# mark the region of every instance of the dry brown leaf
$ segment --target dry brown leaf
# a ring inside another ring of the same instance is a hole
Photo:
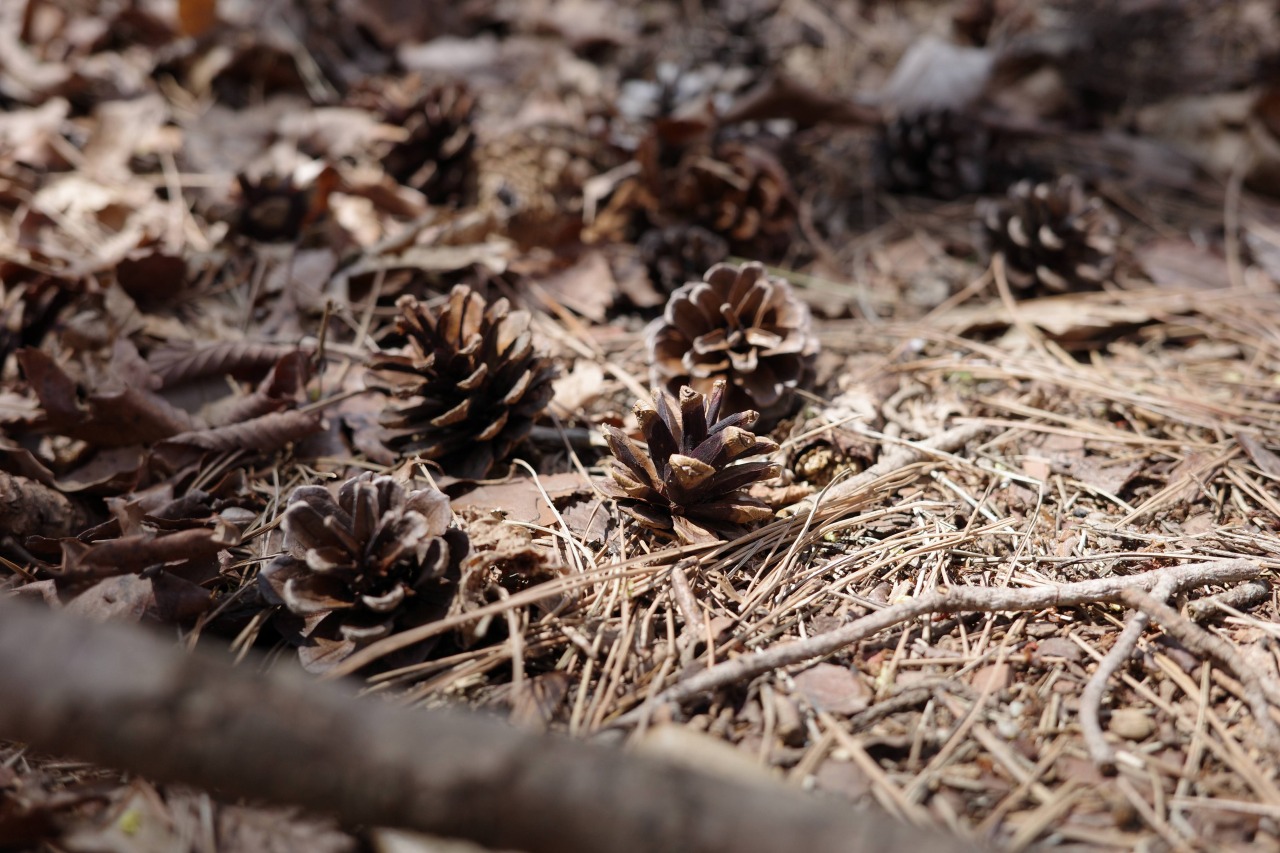
[[[610,265],[603,252],[592,250],[587,252],[573,266],[544,278],[540,283],[541,287],[563,305],[581,315],[597,322],[603,322],[617,294],[618,287]]]
[[[816,710],[839,714],[851,714],[866,709],[874,693],[862,678],[848,667],[825,663],[820,663],[793,677],[796,689]]]

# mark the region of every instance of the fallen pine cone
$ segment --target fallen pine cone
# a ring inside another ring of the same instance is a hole
[[[460,564],[470,548],[464,532],[450,525],[452,514],[448,497],[431,487],[407,492],[392,478],[367,472],[342,484],[336,501],[324,486],[302,486],[292,493],[282,519],[286,552],[262,569],[258,579],[265,598],[299,619],[278,620],[287,639],[298,644],[301,662],[307,670],[321,673],[356,651],[360,646],[445,615],[455,593]],[[419,660],[427,647],[416,649]]]
[[[749,485],[779,475],[779,464],[758,457],[778,451],[778,444],[749,430],[759,418],[753,410],[725,415],[723,407],[729,385],[718,379],[707,396],[687,386],[680,389],[679,402],[663,389],[654,390],[652,405],[642,400],[634,406],[647,447],[643,447],[617,428],[605,425],[605,438],[613,454],[608,491],[617,499],[619,508],[649,530],[671,533],[687,543],[706,542],[734,535],[773,516],[772,509],[746,492]]]
[[[881,184],[891,192],[928,196],[941,199],[952,199],[968,193],[980,192],[987,186],[991,142],[989,133],[980,125],[951,110],[934,110],[899,116],[882,126],[875,150],[876,171]]]
[[[729,254],[728,242],[699,225],[675,225],[664,228],[653,228],[646,232],[637,243],[640,257],[649,270],[651,279],[656,289],[663,294],[669,294],[713,265],[723,261]]]
[[[1054,182],[1036,183],[1021,181],[1010,188],[1007,199],[1000,202],[985,200],[978,204],[978,214],[990,251],[1004,253],[1006,277],[1010,286],[1027,293],[1038,288],[1050,292],[1096,289],[1114,272],[1119,224],[1100,198],[1087,196],[1080,179],[1067,174]]]
[[[742,265],[718,264],[707,271],[703,281],[687,283],[672,294],[662,317],[655,319],[647,329],[646,340],[654,382],[674,393],[684,384],[707,394],[719,379],[726,379],[725,412],[756,410],[762,422],[769,425],[790,412],[795,402],[795,390],[810,383],[819,344],[812,331],[809,307],[795,295],[787,281],[767,275],[763,265],[753,262]]]
[[[465,84],[456,82],[430,85],[416,73],[402,78],[379,78],[356,89],[347,99],[351,105],[376,112],[385,123],[404,129],[408,137],[390,146],[381,159],[382,165],[395,180],[420,191],[432,205],[460,205],[473,202],[476,195],[477,170],[475,160],[476,138],[473,128],[476,97]]]
[[[398,330],[409,338],[406,355],[385,355],[373,361],[371,383],[406,402],[387,413],[382,422],[390,429],[387,444],[402,454],[418,454],[437,463],[450,475],[467,478],[483,477],[497,463],[507,459],[551,399],[556,369],[550,360],[535,350],[527,311],[512,311],[505,297],[489,303],[465,285],[457,285],[442,308],[436,312],[411,297],[401,298]]]

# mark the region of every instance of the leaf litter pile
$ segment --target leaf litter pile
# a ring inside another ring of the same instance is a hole
[[[356,680],[395,703],[476,708],[526,726],[680,756],[840,797],[1007,849],[1280,849],[1280,627],[1269,576],[1280,562],[1280,106],[1276,22],[1267,2],[945,3],[422,3],[341,0],[193,3],[25,0],[0,9],[0,357],[0,590],[86,617],[157,624],[180,644]],[[32,754],[0,746],[0,844],[58,849],[362,849],[371,836]]]

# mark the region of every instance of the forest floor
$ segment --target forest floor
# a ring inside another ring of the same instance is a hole
[[[1278,34],[1270,3],[1124,2],[1105,14],[1093,2],[527,2],[29,0],[0,5],[0,430],[0,590],[85,616],[156,624],[178,643],[294,668],[306,634],[257,576],[286,546],[281,516],[295,490],[374,471],[446,493],[474,555],[437,618],[416,625],[412,660],[391,635],[302,657],[407,706],[467,706],[529,726],[778,780],[1011,850],[1280,850],[1280,614],[1269,580],[1280,558],[1280,89],[1267,87]],[[679,545],[639,530],[609,497],[604,424],[639,438],[634,406],[652,387],[646,332],[675,288],[719,262],[761,261],[808,305],[819,349],[790,413],[768,428],[782,473],[750,490],[777,514],[743,535]],[[481,476],[457,477],[397,446],[380,420],[391,403],[368,379],[378,358],[407,345],[398,300],[411,296],[436,311],[456,284],[529,313],[535,348],[555,365],[554,395],[522,442]],[[88,850],[383,850],[379,834],[151,783],[0,743],[0,847]],[[1104,277],[1057,292],[987,245],[974,204],[1002,200],[1017,179],[1049,180],[1071,172],[1116,226]],[[902,117],[947,114],[950,124],[904,142]]]

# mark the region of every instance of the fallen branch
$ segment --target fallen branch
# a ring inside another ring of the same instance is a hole
[[[972,587],[955,587],[909,599],[832,630],[804,639],[780,644],[715,665],[674,684],[649,701],[610,722],[614,726],[631,726],[662,703],[678,703],[729,685],[740,683],[772,670],[819,658],[861,641],[891,627],[921,616],[967,612],[1029,611],[1119,600],[1126,590],[1152,591],[1163,579],[1170,584],[1171,594],[1210,584],[1227,584],[1257,578],[1263,569],[1247,559],[1195,563],[1159,569],[1136,575],[1111,577],[1065,584],[1023,589]]]
[[[1272,749],[1280,748],[1280,729],[1271,717],[1268,696],[1274,699],[1280,698],[1280,688],[1270,676],[1264,674],[1245,660],[1230,643],[1206,630],[1167,604],[1138,589],[1125,590],[1121,597],[1126,604],[1145,613],[1192,653],[1212,658],[1232,672],[1241,682],[1244,696],[1256,721]]]
[[[1116,772],[1115,751],[1107,741],[1100,720],[1100,712],[1103,696],[1110,679],[1131,657],[1143,633],[1150,621],[1150,616],[1146,611],[1138,609],[1132,612],[1123,630],[1108,653],[1102,659],[1082,692],[1079,719],[1083,738],[1091,758],[1104,774],[1112,775]],[[1164,603],[1173,593],[1167,577],[1156,584],[1150,598]]]
[[[6,599],[0,602],[0,738],[20,740],[33,748],[127,770],[160,782],[183,783],[211,790],[226,798],[244,797],[301,806],[335,816],[346,825],[403,827],[536,853],[543,851],[734,851],[738,853],[781,850],[955,853],[975,849],[967,844],[773,784],[735,782],[577,742],[519,731],[492,719],[453,713],[409,710],[348,694],[339,685],[318,683],[293,670],[264,673],[197,654],[188,655],[137,628],[112,624],[98,625]]]
[[[1188,616],[1198,623],[1228,614],[1234,611],[1247,610],[1267,600],[1270,596],[1272,588],[1270,582],[1264,578],[1244,583],[1220,593],[1190,602],[1186,607]]]

